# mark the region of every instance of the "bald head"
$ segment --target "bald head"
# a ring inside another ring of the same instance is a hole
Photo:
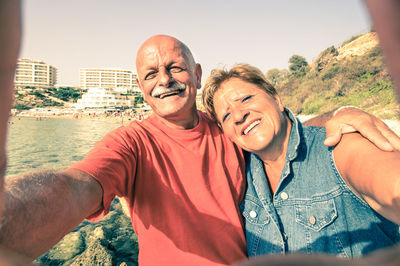
[[[138,70],[143,63],[143,61],[146,57],[151,56],[155,49],[162,47],[171,47],[171,50],[181,53],[189,65],[193,66],[196,64],[193,56],[190,50],[184,43],[177,39],[171,36],[165,35],[154,35],[148,39],[139,47],[136,58],[136,67]]]

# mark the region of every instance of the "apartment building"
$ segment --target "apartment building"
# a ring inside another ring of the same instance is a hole
[[[83,94],[81,99],[78,99],[77,103],[75,104],[75,108],[80,109],[89,109],[87,108],[96,109],[108,108],[123,107],[131,107],[132,105],[131,100],[126,96],[121,95],[121,93],[117,92],[112,89],[108,88],[89,88],[87,92]]]
[[[14,86],[21,88],[28,86],[40,88],[46,87],[50,87],[54,86],[57,82],[57,70],[56,68],[41,61],[24,58],[18,59],[16,69],[14,81]]]
[[[132,92],[138,91],[138,87],[136,83],[136,73],[130,70],[114,69],[108,69],[86,68],[80,68],[80,85],[81,89],[100,88],[110,88],[116,91],[125,92]]]

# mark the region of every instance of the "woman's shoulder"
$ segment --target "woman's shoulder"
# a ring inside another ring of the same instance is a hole
[[[326,137],[326,131],[325,127],[306,126],[304,125],[299,121],[296,123],[298,124],[298,128],[299,134],[303,140],[305,142],[309,145],[319,145],[324,142],[324,141]]]

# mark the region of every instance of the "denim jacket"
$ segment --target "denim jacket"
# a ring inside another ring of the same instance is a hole
[[[310,127],[304,126],[296,119],[290,111],[286,110],[292,124],[285,163],[276,192],[272,195],[262,162],[255,154],[246,153],[247,188],[244,200],[240,207],[244,217],[246,234],[248,257],[274,253],[328,253],[350,258],[360,256],[381,248],[391,246],[400,241],[399,226],[386,219],[372,209],[366,202],[355,195],[346,184],[337,170],[333,156],[333,149],[322,144],[326,136],[324,128]]]

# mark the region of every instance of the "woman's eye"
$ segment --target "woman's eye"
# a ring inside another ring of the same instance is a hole
[[[222,121],[223,122],[229,117],[230,113],[229,112],[227,113],[223,116]]]
[[[242,102],[244,102],[250,99],[251,97],[252,99],[252,95],[248,95],[250,96],[245,96],[242,100]]]

